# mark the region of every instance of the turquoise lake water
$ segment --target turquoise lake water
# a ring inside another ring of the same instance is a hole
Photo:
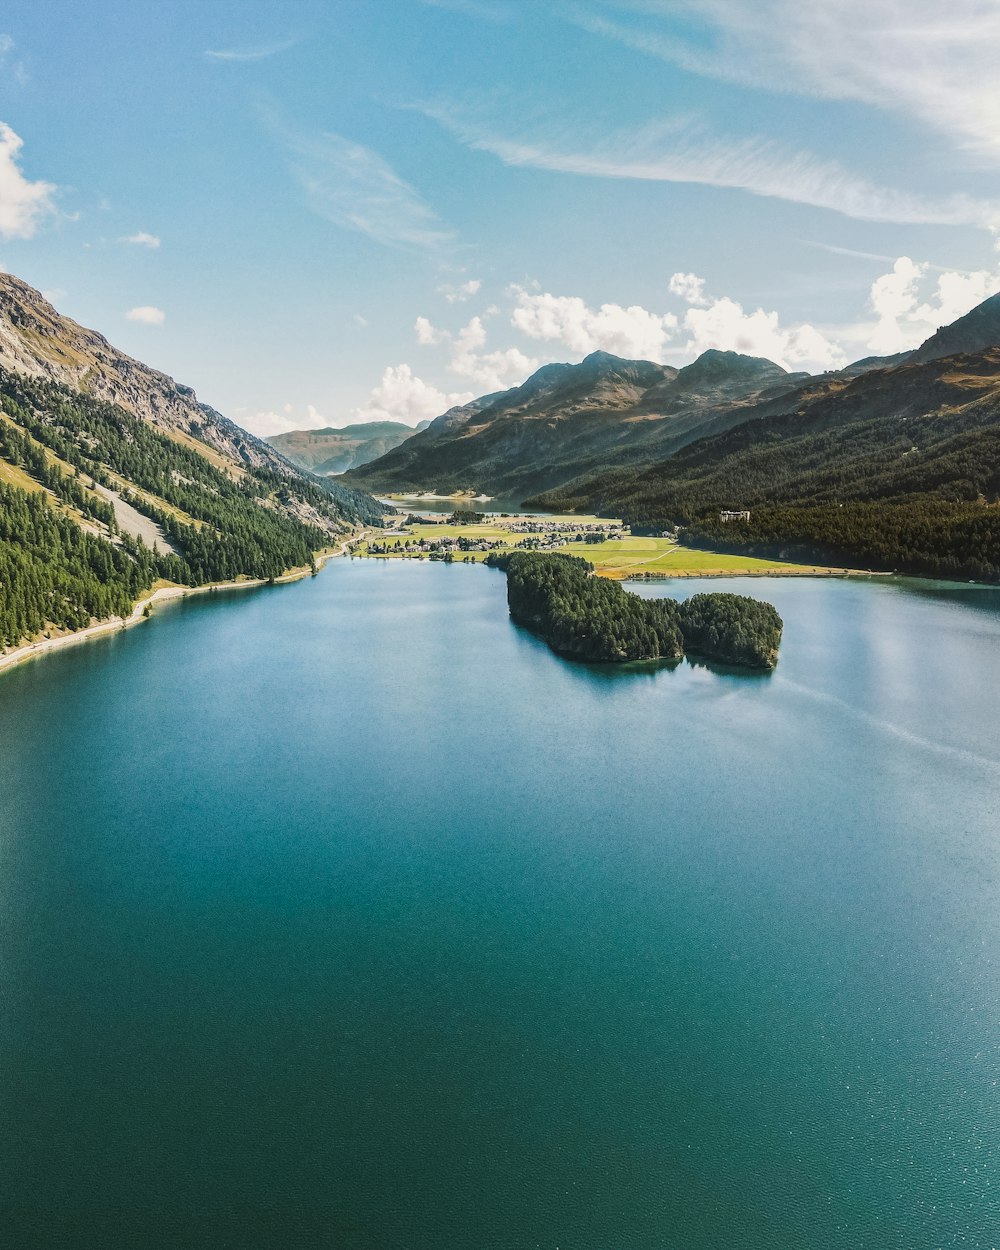
[[[309,582],[170,605],[142,627],[26,665],[0,678],[0,1237],[4,1248],[312,1247],[543,1250],[842,1250],[1000,1247],[1000,732],[1000,592],[887,581],[773,580],[658,583],[646,595],[729,588],[771,599],[786,619],[781,661],[772,677],[725,675],[685,663],[674,671],[589,669],[562,661],[507,619],[503,575],[478,567],[338,560]]]

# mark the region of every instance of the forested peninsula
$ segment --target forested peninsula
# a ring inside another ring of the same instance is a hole
[[[513,552],[491,554],[485,563],[506,572],[508,603],[512,619],[539,634],[559,654],[588,662],[679,661],[687,654],[723,664],[768,671],[776,665],[782,630],[782,619],[771,604],[727,593],[702,593],[682,603],[669,599],[642,599],[614,582],[593,576],[594,568],[580,557]]]

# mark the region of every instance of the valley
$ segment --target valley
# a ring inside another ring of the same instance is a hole
[[[490,515],[475,523],[456,523],[450,518],[438,521],[414,513],[391,526],[350,542],[349,553],[357,557],[473,563],[484,562],[490,555],[521,550],[580,555],[594,565],[598,575],[618,580],[683,577],[748,575],[823,576],[845,575],[848,570],[685,547],[672,537],[633,535],[622,523],[599,516],[556,514],[505,516]]]

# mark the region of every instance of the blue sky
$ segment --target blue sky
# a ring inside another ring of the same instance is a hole
[[[911,346],[1000,287],[995,231],[1000,221],[1000,8],[980,0],[827,0],[808,6],[797,0],[355,0],[48,4],[12,1],[0,13],[0,265],[45,291],[61,310],[196,389],[200,397],[259,433],[368,419],[420,420],[472,395],[515,384],[547,360],[577,360],[595,348],[682,364],[709,346],[754,352],[809,371]]]

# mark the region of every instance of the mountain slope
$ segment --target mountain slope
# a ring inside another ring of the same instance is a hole
[[[442,415],[423,432],[381,458],[344,476],[347,481],[369,490],[435,489],[446,492],[469,489],[494,495],[519,496],[564,482],[581,473],[615,463],[648,461],[667,455],[713,424],[737,423],[745,407],[791,390],[808,375],[791,375],[770,361],[711,350],[683,369],[595,352],[578,365],[554,364],[542,367],[522,385]]]
[[[354,424],[340,428],[328,428],[295,431],[271,436],[266,441],[292,463],[301,468],[320,476],[339,474],[377,459],[431,424],[425,421],[414,427],[397,422],[386,421]]]
[[[290,567],[309,566],[313,552],[332,543],[359,521],[378,522],[385,509],[364,494],[307,476],[267,445],[197,401],[193,391],[117,351],[99,335],[61,317],[36,291],[8,275],[0,275],[0,651],[44,633],[80,628],[97,618],[120,614],[158,578],[188,586],[245,576],[271,579]]]
[[[700,439],[660,463],[581,478],[532,501],[544,506],[604,511],[647,529],[683,525],[688,541],[746,552],[843,562],[945,576],[1000,580],[1000,345],[977,353],[917,361],[914,356],[897,368],[869,371],[848,381],[801,389],[793,412],[760,415],[721,434]],[[722,522],[722,510],[751,510],[750,522]]]
[[[948,356],[981,352],[1000,342],[1000,294],[995,294],[984,301],[964,316],[947,326],[941,328],[909,356],[913,362],[924,362]]]

